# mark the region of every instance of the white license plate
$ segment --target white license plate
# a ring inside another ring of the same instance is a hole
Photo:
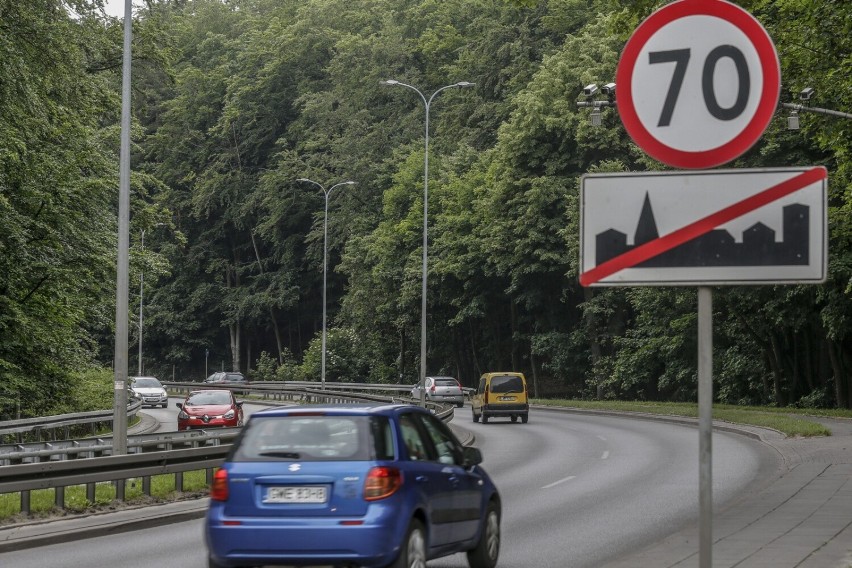
[[[503,396],[499,397],[499,400],[504,401],[511,401],[515,400],[515,397],[511,396]]]
[[[327,486],[289,486],[287,487],[271,487],[267,488],[263,503],[301,503],[305,504],[318,503],[325,503],[327,500]]]

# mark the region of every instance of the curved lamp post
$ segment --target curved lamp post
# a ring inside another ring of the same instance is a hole
[[[420,387],[420,405],[425,407],[426,347],[426,321],[427,299],[427,273],[428,223],[428,160],[429,138],[429,113],[432,101],[442,91],[452,88],[465,88],[472,87],[476,84],[465,81],[459,82],[439,88],[427,99],[423,93],[414,86],[391,79],[382,81],[382,84],[394,86],[399,85],[415,91],[421,98],[425,106],[425,135],[424,158],[424,184],[423,217],[422,272],[421,313],[421,350],[419,383]]]
[[[327,333],[326,328],[327,317],[326,304],[327,260],[327,228],[329,197],[332,191],[339,186],[348,185],[354,185],[355,181],[347,181],[336,184],[326,190],[324,186],[317,182],[306,178],[298,178],[297,181],[311,183],[315,185],[321,189],[324,195],[325,200],[324,219],[323,265],[323,310],[322,333],[321,372],[321,389],[325,390],[326,362],[326,337]]]

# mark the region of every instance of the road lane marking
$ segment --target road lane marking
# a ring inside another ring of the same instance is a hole
[[[607,440],[604,436],[600,435],[598,435],[597,438],[603,441],[607,441]]]
[[[610,453],[609,451],[604,451],[601,457],[602,460],[604,460],[608,458]]]
[[[575,478],[577,476],[569,476],[562,479],[556,481],[547,485],[543,486],[542,489],[548,489],[560,484],[571,480]]]

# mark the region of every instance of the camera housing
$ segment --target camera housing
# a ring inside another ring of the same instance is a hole
[[[806,88],[802,90],[799,94],[799,99],[805,101],[810,100],[814,93],[815,93],[815,89],[811,87],[806,87]]]
[[[583,94],[588,97],[592,96],[597,93],[598,89],[598,85],[593,83],[586,86],[583,90]]]
[[[601,87],[601,93],[605,95],[611,96],[615,94],[616,83],[610,82]]]

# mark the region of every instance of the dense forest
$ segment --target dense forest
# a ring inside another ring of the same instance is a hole
[[[582,288],[578,282],[579,177],[587,173],[669,169],[645,155],[627,136],[615,108],[605,108],[597,128],[577,104],[584,85],[613,81],[620,53],[637,24],[666,2],[622,0],[149,0],[133,16],[130,305],[130,371],[190,381],[219,369],[240,370],[256,380],[320,380],[324,258],[327,252],[327,380],[414,383],[419,374],[426,98],[446,86],[469,81],[474,87],[443,89],[428,106],[428,373],[454,375],[467,387],[488,370],[525,371],[537,396],[690,401],[697,396],[697,293],[693,287]],[[102,0],[0,0],[0,414],[37,415],[66,408],[88,376],[102,377],[109,393],[114,339],[123,21],[105,15]],[[828,171],[829,269],[825,284],[714,287],[714,381],[718,402],[852,408],[852,120],[801,111],[799,130],[787,130],[787,111],[781,107],[760,141],[727,168],[825,165]],[[812,106],[852,113],[852,3],[845,0],[745,0],[738,3],[762,23],[777,46],[782,72],[781,101],[797,103],[800,90],[813,87]],[[137,360],[140,314],[144,314],[142,363]]]

